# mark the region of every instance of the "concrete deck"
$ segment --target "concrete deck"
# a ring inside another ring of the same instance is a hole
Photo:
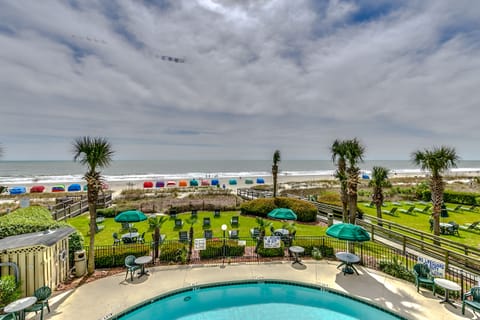
[[[322,285],[352,294],[375,303],[383,307],[394,311],[410,319],[433,319],[437,320],[478,319],[469,309],[463,317],[461,313],[461,304],[457,301],[458,309],[446,304],[439,304],[443,297],[434,297],[431,291],[423,287],[418,294],[414,285],[394,278],[379,272],[358,266],[359,275],[345,275],[336,268],[338,263],[331,261],[306,261],[304,269],[293,265],[289,262],[283,262],[255,264],[237,264],[227,265],[223,268],[219,266],[162,266],[149,268],[150,274],[141,278],[135,277],[132,283],[129,276],[126,281],[123,273],[97,280],[56,296],[50,300],[52,312],[46,315],[45,319],[91,319],[95,320],[108,319],[108,315],[117,313],[129,307],[145,300],[178,288],[188,287],[194,284],[201,284],[213,282],[252,279],[275,279],[290,280]]]

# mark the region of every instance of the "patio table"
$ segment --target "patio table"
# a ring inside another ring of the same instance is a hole
[[[337,270],[339,267],[344,266],[342,270],[345,276],[346,273],[350,274],[353,274],[354,272],[358,275],[359,275],[357,270],[356,269],[353,264],[360,262],[360,258],[356,255],[352,253],[344,252],[338,252],[334,255],[341,261],[341,264],[337,266]]]
[[[24,320],[25,318],[25,309],[31,306],[37,302],[37,298],[33,296],[29,296],[31,297],[27,297],[16,300],[4,307],[4,311],[7,313],[18,313],[18,319],[20,320]]]
[[[453,232],[453,225],[449,223],[445,223],[441,222],[439,224],[440,228],[440,232],[443,234],[449,234]]]
[[[147,275],[148,273],[145,268],[145,265],[151,262],[152,261],[152,257],[150,256],[142,256],[135,259],[135,263],[141,266],[141,271],[140,269],[139,277],[141,277],[143,275]]]
[[[124,243],[132,243],[136,242],[138,237],[139,237],[139,233],[137,232],[130,232],[132,233],[127,233],[122,235],[121,238]]]
[[[297,263],[301,265],[303,265],[303,264],[300,259],[300,254],[304,252],[305,250],[303,247],[299,246],[292,246],[288,248],[290,249],[289,250],[294,256],[294,261],[292,262],[292,266],[293,265]]]
[[[435,284],[445,289],[445,296],[444,300],[440,301],[440,303],[448,303],[454,307],[457,308],[449,299],[449,291],[460,291],[461,289],[460,285],[452,281],[442,278],[434,278],[434,280]]]

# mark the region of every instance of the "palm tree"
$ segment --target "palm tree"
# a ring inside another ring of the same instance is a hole
[[[148,221],[149,223],[150,231],[154,230],[154,260],[158,258],[159,254],[158,253],[158,249],[160,242],[160,229],[162,226],[168,219],[166,216],[153,216],[155,217],[150,217]]]
[[[259,217],[256,217],[257,227],[259,230],[259,235],[257,239],[257,243],[255,249],[255,253],[257,253],[258,249],[262,243],[264,239],[266,233],[266,229],[270,228],[272,226],[272,222]]]
[[[110,165],[114,152],[111,145],[106,138],[98,137],[93,138],[85,136],[75,139],[73,144],[74,160],[79,162],[83,165],[87,165],[87,171],[84,177],[87,183],[87,193],[90,218],[90,238],[87,270],[89,274],[93,274],[95,267],[95,255],[94,250],[96,226],[96,210],[98,195],[101,189],[102,178],[101,173],[96,169],[106,167]]]
[[[357,191],[359,182],[360,170],[358,166],[358,162],[363,161],[363,156],[365,149],[355,137],[354,139],[345,141],[346,155],[347,164],[348,164],[346,171],[347,173],[347,190],[349,213],[349,223],[355,224],[356,217],[357,213]]]
[[[372,170],[372,176],[368,186],[373,187],[373,191],[372,200],[376,207],[378,221],[378,225],[382,227],[382,221],[381,223],[382,215],[382,206],[384,199],[383,188],[392,186],[388,179],[389,169],[384,167],[374,166]]]
[[[340,191],[342,206],[342,218],[343,222],[347,221],[348,196],[347,195],[347,185],[346,162],[346,155],[347,151],[346,146],[346,141],[342,141],[337,139],[333,143],[330,149],[332,156],[332,162],[337,164],[337,169],[335,175],[335,177],[339,179],[340,183]]]
[[[191,216],[191,217],[186,219],[186,223],[190,224],[189,235],[189,246],[188,257],[187,261],[190,261],[192,255],[193,249],[193,243],[194,231],[193,226],[197,221],[198,220],[197,216]]]
[[[273,177],[273,197],[276,198],[277,192],[277,183],[278,167],[278,163],[281,161],[280,152],[279,150],[276,150],[273,155],[272,175]]]
[[[456,153],[455,149],[444,146],[439,147],[435,147],[431,150],[426,149],[423,151],[418,150],[412,153],[412,159],[413,163],[419,166],[423,170],[430,171],[431,174],[430,179],[430,189],[432,198],[433,210],[432,214],[434,222],[434,234],[438,236],[440,233],[440,218],[441,208],[443,201],[444,183],[442,173],[452,167],[456,167],[460,157]]]

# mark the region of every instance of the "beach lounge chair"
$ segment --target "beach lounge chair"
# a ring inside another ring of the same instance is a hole
[[[399,209],[399,211],[405,214],[416,215],[414,212],[415,207],[413,206],[411,206],[407,209]]]
[[[422,209],[418,208],[414,208],[414,209],[415,212],[419,212],[425,214],[429,214],[428,210],[429,211],[431,207],[432,206],[428,205],[426,206]]]
[[[372,208],[374,207],[374,202],[373,201],[369,203],[364,203],[364,206]]]
[[[189,237],[187,231],[179,231],[179,241],[182,242],[187,242],[189,241]]]
[[[234,230],[229,230],[229,238],[232,239],[238,239],[239,237],[239,231],[236,229],[232,229]]]
[[[174,227],[177,228],[181,228],[183,226],[183,222],[182,219],[176,218],[175,221]]]
[[[118,233],[114,232],[112,235],[114,243],[113,241],[113,245],[119,245],[121,241],[119,237],[118,238]]]
[[[176,219],[177,213],[177,209],[172,207],[172,208],[169,209],[169,215],[172,219]]]
[[[455,208],[451,208],[447,207],[447,209],[446,207],[447,211],[456,212],[460,212],[461,210],[461,205],[457,205]]]
[[[383,213],[393,216],[397,216],[397,212],[396,214],[397,208],[395,207],[390,210],[382,210],[382,214]]]
[[[209,228],[211,225],[210,217],[204,217],[203,220],[203,228]]]
[[[204,238],[207,239],[212,239],[213,237],[213,231],[211,230],[204,230]]]
[[[215,209],[214,212],[214,218],[219,218],[220,216],[220,209]]]
[[[194,209],[191,211],[191,217],[194,218],[198,217],[198,210]]]
[[[47,286],[42,286],[34,291],[34,295],[37,299],[37,302],[33,305],[25,310],[26,314],[28,312],[35,312],[36,315],[39,310],[41,312],[40,319],[42,320],[44,319],[44,315],[43,311],[45,306],[50,314],[50,308],[48,300],[51,296],[52,292],[51,288]]]
[[[464,293],[462,301],[462,313],[464,316],[465,312],[465,306],[467,306],[471,308],[475,311],[480,311],[480,286],[476,286],[471,288],[468,292]]]
[[[254,239],[258,239],[256,238],[260,235],[260,231],[259,229],[255,227],[255,228],[250,229],[250,234],[253,240]]]
[[[430,270],[427,265],[420,263],[414,265],[413,269],[413,273],[415,277],[415,284],[417,288],[417,292],[419,292],[419,288],[420,284],[424,284],[428,286],[432,286],[433,295],[435,295],[435,284],[433,276],[430,274]]]
[[[100,225],[96,223],[95,226],[95,232],[97,233],[104,229],[105,226],[104,225]]]
[[[462,206],[460,209],[464,211],[475,212],[476,210],[476,206],[474,205],[470,207],[466,207]]]
[[[468,224],[463,224],[465,225],[458,227],[461,229],[466,231],[470,231],[475,232],[473,231],[478,231],[478,228],[477,228],[480,223],[480,221],[478,221]]]
[[[230,222],[232,226],[238,226],[239,224],[239,216],[234,216],[232,217]]]
[[[133,276],[135,271],[140,269],[142,267],[139,265],[135,264],[135,261],[136,257],[132,255],[128,255],[125,259],[124,263],[127,270],[125,278],[126,280],[128,275],[130,272],[131,277],[131,281],[133,281]]]

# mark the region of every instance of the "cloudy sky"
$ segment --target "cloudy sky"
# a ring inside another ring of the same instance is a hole
[[[3,151],[3,160],[29,160],[72,159],[71,143],[78,136],[101,136],[110,139],[116,153],[115,159],[270,159],[275,149],[280,149],[283,159],[330,159],[329,148],[335,139],[359,138],[366,148],[366,159],[409,159],[412,151],[440,145],[454,146],[462,159],[480,159],[480,1],[474,0],[391,0],[169,0],[69,1],[0,1],[0,141]],[[185,64],[164,60],[162,56],[185,59]]]

